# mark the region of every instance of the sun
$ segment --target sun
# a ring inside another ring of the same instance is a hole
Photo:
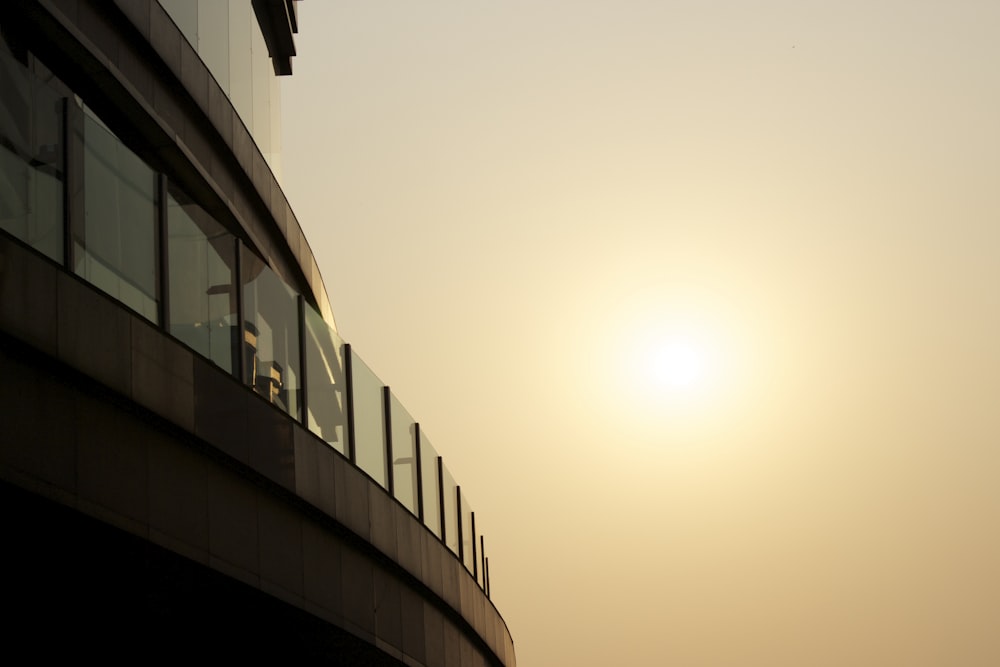
[[[673,427],[685,424],[690,425],[718,417],[731,407],[746,370],[737,362],[745,356],[735,335],[741,330],[728,319],[707,308],[691,313],[689,309],[667,309],[662,307],[635,314],[630,313],[620,318],[614,369],[617,389],[616,400],[640,421],[652,420],[661,425],[666,419]]]
[[[706,350],[700,345],[690,340],[682,339],[672,339],[655,343],[647,353],[646,368],[647,381],[655,388],[673,393],[694,393],[704,388],[708,378],[708,362]]]

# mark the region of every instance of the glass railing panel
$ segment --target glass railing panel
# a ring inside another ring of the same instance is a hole
[[[300,364],[298,294],[289,287],[251,251],[243,247],[241,267],[243,288],[245,379],[257,393],[295,418],[300,420]]]
[[[416,423],[398,399],[390,393],[390,407],[393,495],[414,514],[418,514],[418,469],[416,453]]]
[[[440,538],[441,534],[440,488],[440,479],[438,471],[438,453],[422,429],[420,435],[421,486],[423,517],[424,525]]]
[[[305,347],[307,413],[307,425],[309,429],[342,454],[349,455],[346,443],[346,418],[344,390],[346,384],[343,361],[343,342],[312,307],[307,305],[305,309]]]
[[[84,117],[80,131],[84,154],[84,218],[74,231],[74,271],[86,280],[152,321],[158,322],[157,285],[157,211],[156,176],[152,169],[130,150],[88,109],[84,108]]]
[[[383,383],[352,349],[351,360],[353,408],[352,423],[354,431],[355,459],[356,464],[373,478],[384,488],[388,488],[387,460],[385,445],[383,402]]]
[[[458,487],[447,466],[442,465],[442,485],[444,502],[443,507],[444,514],[443,521],[445,545],[457,556],[460,551],[460,544],[458,510]]]
[[[476,529],[479,534],[477,536],[478,543],[477,562],[477,582],[482,589],[486,590],[485,571],[485,551],[484,540],[480,530],[477,525]]]
[[[235,373],[238,365],[240,327],[237,313],[236,238],[171,182],[167,196],[167,231],[169,287],[168,292],[168,327],[171,334],[230,373]]]
[[[462,559],[463,563],[469,572],[473,573],[476,567],[475,562],[476,553],[475,540],[475,533],[473,525],[473,512],[464,493],[460,491],[460,500],[462,545],[461,549]]]
[[[63,99],[11,55],[0,41],[0,227],[57,262],[63,261],[63,199],[65,186],[63,120]]]

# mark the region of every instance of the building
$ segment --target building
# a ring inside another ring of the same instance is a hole
[[[516,665],[512,639],[490,596],[488,559],[468,501],[419,425],[338,334],[315,259],[281,187],[275,76],[291,73],[297,20],[294,0],[7,0],[0,4],[0,509],[3,519],[2,594],[7,654],[38,659],[90,656],[116,660],[204,657],[382,665]]]

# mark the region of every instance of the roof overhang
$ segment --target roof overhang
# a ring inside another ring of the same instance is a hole
[[[275,74],[281,76],[292,74],[291,58],[296,54],[293,35],[298,31],[296,0],[252,0],[252,5],[254,10],[270,55]]]

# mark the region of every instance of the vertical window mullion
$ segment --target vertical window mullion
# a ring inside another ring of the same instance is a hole
[[[247,376],[248,372],[246,360],[246,319],[244,311],[245,307],[243,289],[243,259],[241,243],[238,238],[234,238],[235,257],[234,286],[236,293],[236,313],[237,321],[235,329],[237,338],[234,342],[235,357],[236,357],[233,371],[242,383],[246,384],[248,380]]]
[[[472,548],[473,578],[478,580],[478,563],[476,538],[475,519],[475,512],[470,512],[470,524],[471,532],[470,541]]]
[[[461,487],[457,485],[455,490],[456,502],[457,527],[458,545],[458,557],[460,562],[464,563],[464,539],[463,512],[461,492]]]
[[[347,416],[347,446],[348,450],[347,455],[350,462],[356,466],[357,464],[355,448],[355,426],[353,376],[353,366],[351,345],[344,342],[343,351],[345,386],[345,404]]]
[[[422,523],[425,521],[423,495],[423,473],[420,428],[419,423],[414,423],[414,461],[416,468],[416,483],[417,515]]]
[[[70,182],[71,166],[70,132],[69,99],[64,96],[61,101],[62,120],[61,127],[62,138],[63,186],[63,209],[62,213],[63,255],[62,260],[64,268],[71,269],[72,261],[71,212],[71,188],[76,184]]]
[[[442,543],[447,546],[447,525],[445,509],[444,481],[443,470],[443,458],[439,455],[436,460],[437,465],[439,513],[441,526],[440,534]]]
[[[309,423],[308,417],[307,362],[306,355],[307,331],[305,317],[305,297],[300,294],[297,298],[298,333],[299,355],[298,363],[299,367],[299,414],[298,421],[308,429]]]
[[[394,469],[393,460],[391,407],[390,388],[387,386],[383,386],[383,417],[385,464],[386,470],[386,484],[388,493],[394,497]]]

